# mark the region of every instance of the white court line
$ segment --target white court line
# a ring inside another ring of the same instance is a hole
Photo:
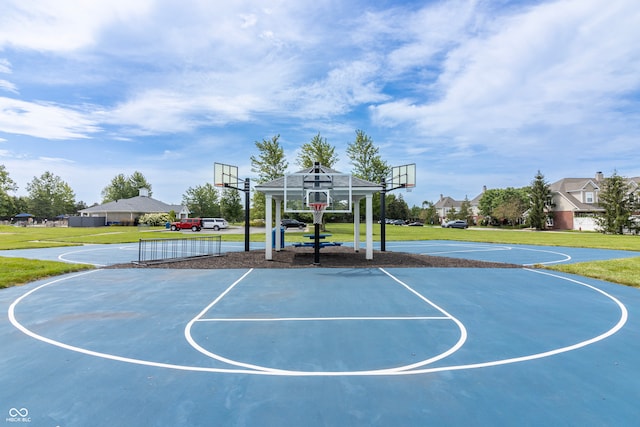
[[[278,322],[294,322],[298,321],[302,322],[309,321],[351,321],[388,320],[450,320],[450,317],[424,316],[417,316],[413,317],[310,317],[306,318],[302,317],[282,318],[215,318],[199,319],[198,322]]]
[[[385,270],[380,268],[379,270],[417,296],[423,301],[442,313],[445,318],[437,317],[437,320],[450,320],[454,322],[460,330],[460,338],[452,348],[431,358],[415,363],[392,368],[361,371],[302,371],[279,369],[251,364],[230,359],[205,349],[199,345],[191,335],[191,330],[195,322],[204,321],[203,316],[223,298],[249,274],[252,270],[246,273],[231,285],[219,296],[187,324],[185,331],[185,336],[190,345],[203,354],[209,357],[235,366],[283,375],[316,375],[320,374],[335,375],[343,375],[352,374],[356,372],[368,374],[386,372],[397,372],[412,369],[429,364],[442,359],[457,351],[464,343],[467,337],[466,330],[461,322],[452,316],[441,308]],[[249,319],[252,321],[270,321],[271,319]],[[335,319],[336,318],[315,318],[319,320]]]
[[[559,263],[569,261],[573,258],[569,255],[561,252],[547,250],[543,250],[527,248],[518,248],[518,249],[531,251],[534,252],[542,252],[560,255],[566,257],[563,259],[558,260],[543,262],[532,263],[522,264],[525,266],[532,266],[538,264],[542,265]]]
[[[513,249],[509,247],[497,247],[495,248],[472,249],[462,250],[451,250],[447,251],[427,252],[421,254],[424,255],[436,255],[456,253],[467,253],[484,252],[488,252],[507,251]]]
[[[619,308],[621,312],[621,316],[616,325],[609,330],[602,334],[587,340],[568,346],[540,353],[519,357],[499,360],[480,363],[441,367],[410,371],[405,373],[419,374],[448,371],[474,369],[497,366],[534,360],[552,356],[571,351],[590,345],[603,340],[615,334],[626,324],[628,317],[628,312],[625,306],[616,298],[604,291],[598,288],[576,280],[564,277],[551,273],[537,270],[525,269],[527,271],[569,281],[593,290],[612,300]]]
[[[497,251],[511,251],[518,250],[553,254],[561,257],[560,259],[548,261],[532,262],[522,264],[523,266],[544,265],[566,262],[570,261],[573,258],[568,254],[556,251],[520,247],[502,246],[498,245],[472,244],[435,244],[415,245],[417,244],[405,245],[400,244],[395,246],[399,248],[408,247],[440,247],[445,246],[474,248],[474,249],[428,252],[421,253],[421,255],[440,255],[456,253],[490,252]]]
[[[101,264],[97,263],[76,261],[71,259],[66,259],[65,257],[76,254],[86,252],[92,252],[104,250],[111,250],[112,248],[101,247],[97,248],[83,249],[75,250],[71,251],[60,254],[57,258],[61,261],[74,264],[93,265],[97,267],[105,267],[107,264]],[[134,246],[131,245],[127,246],[121,246],[117,249],[124,250],[133,250],[138,248]]]
[[[379,376],[412,375],[492,367],[540,359],[579,349],[601,341],[617,333],[626,323],[628,319],[628,312],[625,306],[616,298],[604,291],[596,287],[577,280],[550,273],[537,270],[523,269],[523,271],[544,275],[563,280],[594,290],[614,302],[619,308],[621,313],[620,318],[616,324],[606,332],[590,339],[575,344],[544,352],[525,356],[478,363],[444,366],[432,368],[407,370],[348,371],[344,372],[326,372],[264,371],[249,369],[210,368],[206,367],[163,363],[114,355],[112,354],[94,351],[66,344],[40,335],[30,330],[19,322],[15,316],[15,310],[19,303],[32,294],[44,288],[66,280],[94,273],[101,270],[94,270],[64,277],[43,284],[27,292],[15,300],[10,306],[7,313],[10,323],[24,334],[42,342],[68,350],[87,355],[121,362],[153,367],[186,371],[216,373],[262,375],[277,376]]]

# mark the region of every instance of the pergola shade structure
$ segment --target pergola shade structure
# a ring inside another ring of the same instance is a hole
[[[311,213],[312,209],[307,205],[316,198],[328,203],[326,212],[341,213],[352,212],[354,229],[353,241],[354,251],[358,252],[360,248],[360,201],[365,198],[365,237],[366,259],[373,259],[373,210],[372,206],[373,194],[382,190],[381,185],[342,173],[322,165],[317,165],[255,186],[255,190],[265,194],[265,221],[266,225],[265,240],[265,258],[269,260],[273,259],[273,248],[279,252],[281,245],[281,233],[271,233],[275,224],[280,225],[283,203],[285,212],[304,212]],[[275,201],[275,219],[272,212]]]

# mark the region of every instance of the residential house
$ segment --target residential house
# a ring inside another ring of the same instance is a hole
[[[439,200],[434,205],[435,208],[441,222],[445,221],[450,211],[455,209],[456,213],[460,211],[464,200],[456,200],[448,196],[441,195]],[[479,202],[486,189],[484,185],[482,193],[481,193],[469,201],[471,210],[471,215],[474,221],[477,222],[479,215]]]
[[[561,230],[572,230],[597,231],[595,217],[604,211],[599,205],[599,195],[604,178],[603,172],[597,172],[593,178],[564,178],[551,184],[553,219],[549,224],[550,228]],[[640,184],[640,177],[627,179],[633,188],[637,189]]]

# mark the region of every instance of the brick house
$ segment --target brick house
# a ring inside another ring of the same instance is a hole
[[[593,178],[564,178],[550,185],[554,218],[548,225],[553,229],[562,230],[573,230],[596,231],[598,227],[594,218],[604,210],[598,205],[599,199],[599,194],[604,177],[603,172],[597,172]],[[627,179],[633,188],[637,189],[640,184],[640,177]]]

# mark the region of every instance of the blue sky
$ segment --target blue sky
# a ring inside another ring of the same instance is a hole
[[[117,174],[141,171],[152,185],[153,197],[168,203],[179,203],[186,189],[213,181],[213,162],[238,165],[241,178],[253,178],[249,156],[258,154],[254,142],[280,134],[291,172],[297,171],[297,149],[319,132],[335,148],[340,160],[334,167],[343,172],[352,171],[345,150],[359,128],[372,137],[383,159],[392,165],[416,163],[418,182],[412,193],[401,193],[410,205],[437,200],[441,193],[459,199],[477,196],[485,184],[489,189],[528,185],[539,169],[550,183],[565,177],[593,177],[597,171],[631,177],[640,175],[640,4],[635,0],[499,0],[401,1],[285,0],[277,1],[61,0],[57,1],[3,0],[0,10],[0,160],[25,196],[31,179],[48,170],[68,182],[79,199],[90,205],[101,200],[101,191]]]

